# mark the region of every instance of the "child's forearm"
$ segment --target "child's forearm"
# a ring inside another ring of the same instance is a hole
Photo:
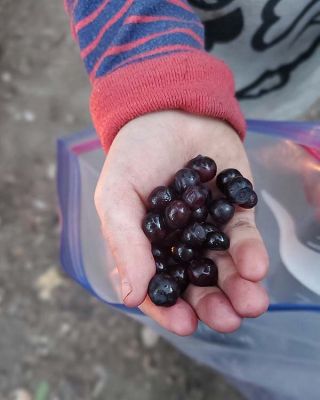
[[[243,136],[246,127],[234,94],[234,86],[231,72],[224,63],[206,54],[203,45],[203,29],[201,23],[185,0],[66,0],[66,7],[71,19],[72,30],[79,44],[83,60],[93,86],[91,101],[91,112],[97,130],[100,135],[105,149],[109,147],[118,130],[129,121],[145,113],[166,109],[180,109],[193,113],[209,116],[226,120]]]

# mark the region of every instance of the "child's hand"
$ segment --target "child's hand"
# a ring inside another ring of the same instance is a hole
[[[230,332],[238,328],[243,317],[257,317],[268,308],[268,297],[265,291],[258,283],[266,274],[268,266],[268,255],[254,221],[254,211],[241,209],[227,226],[226,231],[231,240],[229,253],[213,253],[209,255],[217,262],[219,270],[219,287],[201,287],[189,286],[183,299],[179,299],[175,306],[168,308],[155,306],[146,295],[149,281],[155,273],[155,265],[150,249],[150,245],[141,228],[142,220],[146,212],[145,201],[150,193],[156,186],[168,184],[177,170],[181,169],[188,161],[199,154],[207,155],[215,160],[219,170],[232,167],[239,169],[244,176],[251,180],[250,167],[242,144],[236,132],[228,125],[220,121],[175,111],[166,111],[145,115],[130,122],[119,132],[110,149],[97,186],[95,200],[105,237],[109,244],[122,280],[122,291],[124,302],[129,306],[137,306],[165,328],[180,335],[190,335],[196,328],[198,319],[219,332]]]

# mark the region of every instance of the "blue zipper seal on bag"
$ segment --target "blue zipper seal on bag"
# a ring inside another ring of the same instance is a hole
[[[262,134],[289,140],[301,145],[308,147],[311,147],[316,149],[320,149],[320,121],[316,121],[312,122],[308,121],[276,121],[260,120],[248,119],[247,124],[248,130],[253,131],[258,134]]]

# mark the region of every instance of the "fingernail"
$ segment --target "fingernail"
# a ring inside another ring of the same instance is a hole
[[[122,298],[125,303],[125,301],[126,299],[132,291],[132,288],[130,284],[127,280],[122,280],[121,284]]]

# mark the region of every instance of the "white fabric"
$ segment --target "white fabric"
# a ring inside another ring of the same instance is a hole
[[[189,0],[205,24],[206,38],[206,43],[208,51],[226,62],[232,69],[235,75],[236,87],[241,106],[247,118],[284,119],[296,118],[303,114],[320,96],[320,0],[309,1],[291,0]],[[257,79],[264,77],[261,82],[257,83]]]

